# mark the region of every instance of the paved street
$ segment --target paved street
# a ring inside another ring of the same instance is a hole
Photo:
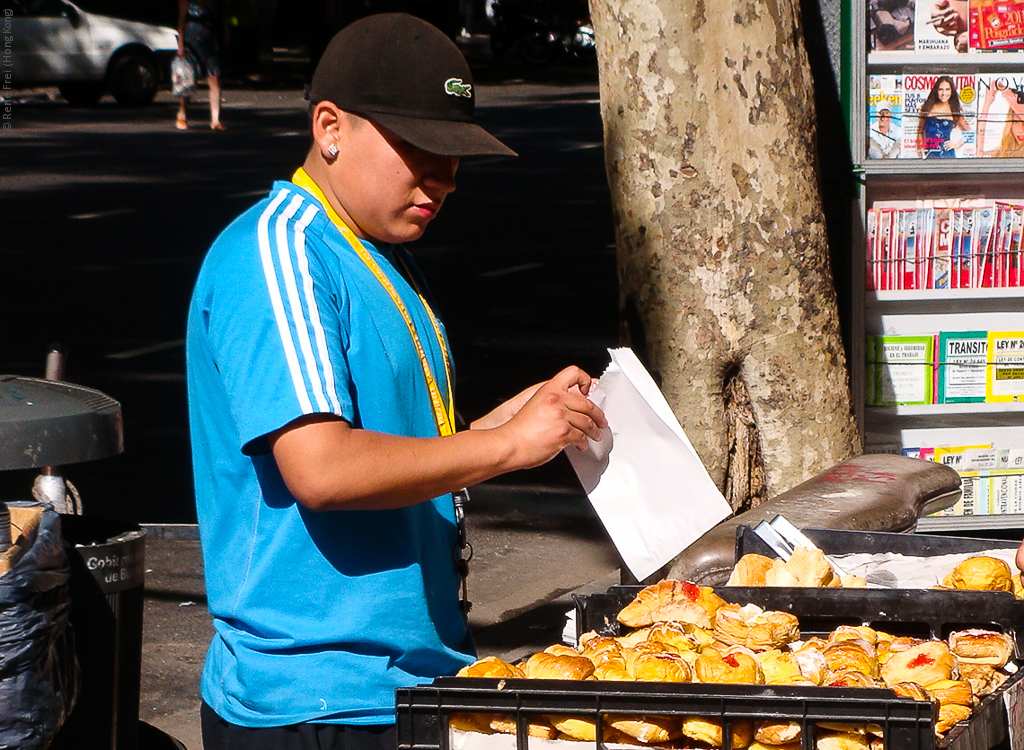
[[[187,301],[200,259],[217,232],[279,179],[287,179],[306,150],[304,106],[298,86],[258,90],[236,88],[225,91],[225,133],[173,131],[175,103],[163,94],[153,107],[130,111],[105,100],[97,109],[76,110],[36,94],[14,108],[13,130],[0,133],[0,312],[5,322],[0,343],[0,373],[41,376],[48,344],[61,341],[68,349],[66,379],[104,391],[121,402],[125,421],[125,454],[63,469],[83,495],[85,512],[143,524],[147,527],[145,616],[140,719],[195,750],[200,750],[197,716],[199,671],[210,632],[192,504],[186,426],[182,341]],[[486,80],[480,86],[479,120],[522,155],[516,161],[466,160],[459,171],[459,188],[424,239],[413,247],[438,299],[455,351],[459,409],[468,419],[572,362],[599,373],[616,338],[616,287],[610,211],[604,174],[596,80],[575,72],[564,78],[531,82]],[[471,568],[472,624],[481,652],[513,657],[557,641],[573,590],[604,589],[617,580],[618,559],[563,457],[550,465],[489,484],[476,492],[467,514],[475,555]],[[34,472],[0,472],[0,499],[27,498]],[[205,104],[194,109],[196,125],[205,117]]]

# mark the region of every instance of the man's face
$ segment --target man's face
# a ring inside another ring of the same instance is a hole
[[[401,243],[416,240],[422,235],[427,225],[437,214],[446,196],[456,188],[455,175],[459,162],[458,158],[434,155],[415,148],[386,129],[369,121],[342,113],[338,143],[339,155],[328,169],[330,184],[354,232],[361,237],[387,243]]]
[[[885,133],[889,131],[891,124],[891,110],[881,110],[878,114],[878,127],[880,132]]]

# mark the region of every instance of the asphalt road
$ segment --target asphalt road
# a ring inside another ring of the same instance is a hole
[[[62,468],[82,495],[86,512],[138,523],[193,523],[182,342],[188,298],[201,259],[216,234],[279,179],[288,179],[307,151],[306,118],[300,86],[294,81],[286,85],[227,89],[222,117],[230,130],[218,134],[202,128],[206,102],[193,106],[195,129],[178,133],[173,126],[176,103],[165,93],[150,107],[126,110],[107,99],[93,109],[75,109],[51,98],[53,91],[25,92],[11,111],[11,130],[0,131],[0,287],[0,373],[41,377],[49,344],[59,341],[67,350],[66,380],[100,390],[123,404],[125,450],[121,456]],[[571,362],[600,374],[617,334],[615,260],[595,73],[576,69],[537,80],[500,79],[478,72],[478,120],[521,154],[517,160],[465,160],[459,171],[459,187],[425,237],[413,246],[435,294],[454,348],[459,412],[470,419]],[[561,456],[551,465],[507,479],[513,483],[571,487],[576,480]],[[4,472],[0,474],[0,499],[26,498],[35,472]]]

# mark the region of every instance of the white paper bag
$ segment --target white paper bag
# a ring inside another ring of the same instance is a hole
[[[601,441],[583,452],[573,447],[565,449],[574,469],[625,565],[637,580],[643,580],[661,568],[712,527],[731,515],[731,508],[718,490],[658,387],[630,348],[609,349],[612,361],[588,397],[605,412],[609,425]]]

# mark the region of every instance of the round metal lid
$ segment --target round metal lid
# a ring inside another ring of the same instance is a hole
[[[123,450],[121,405],[101,392],[65,382],[0,374],[0,470],[9,470],[63,465],[103,458],[118,454]]]

